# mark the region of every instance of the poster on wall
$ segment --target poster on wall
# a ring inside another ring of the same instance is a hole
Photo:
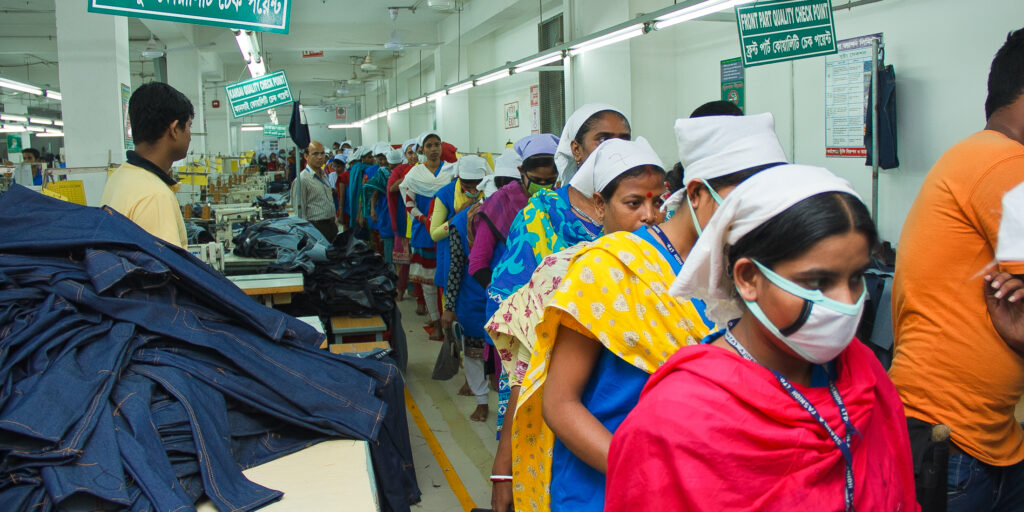
[[[347,117],[347,107],[343,106],[341,106],[336,108],[335,115],[336,113],[336,119],[346,119]]]
[[[505,129],[510,129],[519,127],[519,101],[504,104],[505,118]]]
[[[120,89],[122,108],[122,125],[124,132],[125,150],[134,150],[134,145],[132,137],[131,126],[128,111],[129,102],[131,94],[131,91],[128,85],[121,83],[120,85]]]
[[[531,134],[536,134],[540,133],[539,121],[539,85],[532,85],[530,88],[530,104]]]
[[[721,100],[734,103],[741,111],[744,111],[744,103],[745,73],[741,58],[735,58],[721,61]]]
[[[882,43],[882,33],[837,41],[838,54],[826,57],[825,74],[825,157],[858,158],[866,158],[867,153],[864,143],[865,127],[865,115],[869,106],[869,96],[871,81],[872,51],[872,42],[876,40]]]

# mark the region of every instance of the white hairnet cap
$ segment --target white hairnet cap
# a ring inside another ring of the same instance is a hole
[[[996,252],[996,259],[1001,262],[1024,262],[1024,182],[1004,194],[1002,201],[1002,214]]]
[[[506,148],[499,157],[495,159],[495,177],[506,177],[520,179],[521,177],[518,167],[522,165],[522,159],[513,148]]]
[[[728,274],[728,250],[747,234],[804,199],[824,192],[844,192],[860,198],[847,181],[836,176],[825,168],[801,165],[781,165],[763,171],[749,178],[733,189],[718,207],[687,257],[682,268],[669,290],[670,295],[682,298],[698,298],[706,302],[708,317],[720,326],[742,314],[742,300],[735,295],[732,279]]]
[[[457,175],[460,179],[473,180],[480,180],[490,173],[490,167],[485,159],[476,155],[466,155],[458,160],[458,166]]]
[[[620,175],[633,168],[643,165],[653,165],[664,169],[664,165],[656,153],[644,137],[639,137],[635,140],[631,141],[620,139],[608,139],[601,143],[588,157],[570,182],[570,185],[588,197],[603,190],[610,182]]]
[[[607,111],[613,111],[625,116],[617,107],[603,103],[590,103],[582,106],[571,115],[564,126],[558,141],[554,158],[559,177],[559,183],[569,183],[577,171],[577,166],[570,145],[585,122],[596,113]]]

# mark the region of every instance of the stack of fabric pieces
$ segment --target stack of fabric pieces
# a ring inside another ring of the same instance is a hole
[[[368,440],[383,510],[406,510],[419,500],[405,415],[402,376],[392,364],[331,354],[318,348],[324,337],[301,321],[257,303],[223,277],[182,250],[153,237],[115,211],[70,204],[15,186],[0,198],[0,299],[0,510],[108,509],[153,510],[192,509],[204,495],[220,510],[253,510],[280,498],[282,493],[249,482],[240,471],[334,437]]]

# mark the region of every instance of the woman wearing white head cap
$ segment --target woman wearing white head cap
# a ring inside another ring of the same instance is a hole
[[[427,216],[434,201],[434,196],[454,179],[449,168],[441,158],[442,142],[439,133],[432,131],[426,131],[419,136],[417,142],[418,150],[425,158],[424,162],[416,164],[409,170],[399,188],[412,223],[411,238],[412,256],[410,270],[410,279],[421,286],[426,308],[432,328],[432,339],[443,339],[441,335],[438,293],[434,280],[436,265],[436,243],[431,235],[430,228],[431,220]]]
[[[435,195],[430,224],[430,235],[437,243],[437,263],[434,284],[443,291],[447,287],[448,275],[450,268],[449,231],[449,222],[455,214],[478,203],[482,195],[480,185],[483,179],[491,170],[486,160],[476,155],[466,155],[455,163],[457,178],[438,191]]]
[[[559,172],[559,182],[563,184],[569,183],[580,165],[601,142],[613,138],[630,140],[631,136],[630,125],[624,114],[616,107],[602,103],[590,103],[582,106],[569,117],[558,140],[555,162]]]
[[[760,173],[737,187],[723,202],[693,249],[669,292],[679,297],[704,296],[711,316],[723,329],[707,337],[700,345],[683,347],[650,378],[637,405],[616,432],[609,453],[606,506],[609,511],[634,510],[637,502],[652,510],[918,510],[905,416],[899,396],[872,351],[853,338],[864,306],[864,275],[877,234],[868,211],[848,183],[822,168],[786,164]]]
[[[408,287],[409,279],[409,266],[411,258],[411,249],[409,243],[411,235],[411,222],[405,210],[404,203],[400,191],[400,187],[408,171],[415,165],[419,163],[416,151],[417,147],[417,139],[409,139],[403,143],[400,152],[403,161],[391,169],[391,175],[387,183],[388,191],[387,197],[389,214],[391,219],[392,229],[395,234],[393,258],[398,273],[397,294],[397,301],[403,300]],[[420,295],[418,299],[418,314],[426,314],[425,303]]]
[[[376,159],[378,163],[378,170],[368,180],[365,186],[364,194],[369,196],[367,200],[369,207],[369,227],[380,242],[380,252],[386,263],[391,263],[394,244],[394,234],[392,219],[388,208],[387,193],[387,184],[390,178],[392,166],[398,165],[402,161],[401,153],[386,143],[380,143],[384,146],[375,146]]]
[[[581,243],[546,257],[526,284],[504,301],[487,325],[509,377],[513,392],[518,398],[512,421],[511,441],[510,474],[516,475],[514,484],[516,510],[547,509],[549,477],[551,506],[579,510],[601,509],[601,477],[589,478],[578,469],[585,464],[561,443],[552,444],[552,436],[545,423],[548,418],[548,390],[561,384],[545,387],[545,382],[553,382],[570,374],[594,375],[594,390],[604,398],[592,401],[579,390],[574,401],[582,407],[571,409],[576,421],[595,422],[600,429],[616,406],[618,382],[628,362],[614,363],[625,354],[606,351],[610,359],[599,365],[547,363],[555,340],[562,346],[560,326],[563,319],[581,332],[588,332],[590,321],[584,321],[575,308],[563,315],[561,309],[544,308],[564,295],[578,302],[617,285],[599,272],[611,263],[598,257],[596,266],[578,265],[579,256],[602,244],[601,240]],[[644,138],[633,141],[614,139],[603,142],[584,163],[571,183],[595,198],[603,215],[605,232],[632,231],[658,220],[665,175],[661,161]],[[592,347],[600,348],[607,338],[596,333],[583,335]],[[603,319],[616,318],[628,324],[631,319],[610,311]],[[570,277],[582,273],[589,276],[581,280]]]

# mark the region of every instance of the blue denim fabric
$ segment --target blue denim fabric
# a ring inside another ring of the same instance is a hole
[[[958,453],[949,455],[947,478],[947,512],[976,512],[1017,511],[1024,510],[1024,462],[1005,467],[992,466],[981,462],[967,454]]]
[[[303,322],[260,305],[185,252],[161,242],[112,210],[80,207],[15,187],[0,198],[0,302],[0,511],[33,508],[164,510],[190,508],[204,493],[221,509],[252,510],[281,495],[245,480],[240,469],[276,458],[329,437],[344,437],[369,440],[384,510],[406,510],[419,499],[405,420],[401,377],[393,364],[330,354],[316,349],[323,337]]]

